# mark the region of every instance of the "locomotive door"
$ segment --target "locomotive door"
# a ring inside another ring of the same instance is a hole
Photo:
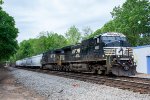
[[[57,65],[61,65],[61,56],[62,55],[58,54],[56,56],[56,61]]]
[[[57,51],[56,54],[56,61],[57,65],[61,65],[63,60],[64,60],[64,51]]]

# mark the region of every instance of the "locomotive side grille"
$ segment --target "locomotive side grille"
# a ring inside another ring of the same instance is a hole
[[[133,55],[133,50],[131,48],[127,48],[125,51],[125,54],[129,56]]]
[[[105,55],[119,55],[132,56],[133,54],[133,50],[131,48],[121,47],[104,47],[104,51]]]
[[[104,51],[105,55],[116,55],[116,49],[114,48],[104,48]]]

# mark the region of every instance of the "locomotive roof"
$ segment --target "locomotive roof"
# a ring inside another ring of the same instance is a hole
[[[74,45],[68,45],[70,46],[66,46],[61,49],[69,49]]]
[[[106,32],[108,33],[104,33],[100,36],[115,36],[126,37],[124,34],[115,32]]]
[[[55,50],[53,51],[55,52],[64,51],[61,49],[57,49]]]
[[[82,45],[80,44],[75,44],[77,45],[73,45],[72,48],[78,48]]]

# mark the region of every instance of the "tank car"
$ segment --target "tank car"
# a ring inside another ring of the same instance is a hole
[[[41,54],[27,58],[26,59],[26,66],[28,67],[35,68],[39,68],[43,65],[41,65],[41,61],[43,54]]]
[[[39,54],[39,55],[34,56],[26,58],[25,58],[21,60],[16,61],[16,67],[21,67],[34,68],[40,68],[42,66],[41,61],[43,54]]]
[[[71,71],[83,72],[87,72],[101,74],[113,74],[119,76],[128,76],[135,75],[136,71],[136,66],[133,59],[133,55],[132,48],[126,39],[126,36],[121,33],[109,32],[108,33],[104,33],[96,37],[85,40],[80,43],[80,44],[68,46],[63,48],[51,51],[51,50],[44,53],[43,52],[42,62],[41,60],[42,66],[42,68],[48,68],[52,70]]]
[[[16,61],[16,65],[15,63],[16,67],[20,67],[21,65],[21,60]]]

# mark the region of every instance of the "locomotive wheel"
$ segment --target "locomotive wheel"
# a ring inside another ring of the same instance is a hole
[[[102,72],[99,68],[99,70],[97,70],[97,74],[100,74],[98,75],[102,74]]]
[[[40,66],[40,69],[43,69],[43,66]]]
[[[62,69],[62,71],[65,71],[65,65]]]
[[[69,70],[68,65],[67,67],[67,73]]]

